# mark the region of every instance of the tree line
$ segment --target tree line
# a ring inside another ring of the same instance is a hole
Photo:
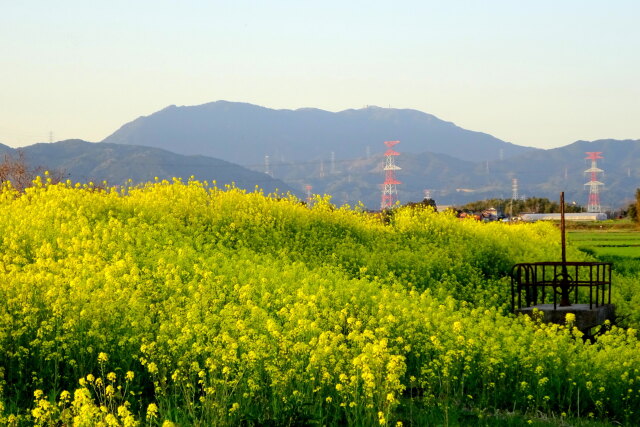
[[[560,206],[558,202],[543,198],[532,197],[522,200],[503,199],[495,198],[471,202],[461,206],[459,209],[466,211],[479,212],[490,208],[494,208],[506,214],[516,216],[522,213],[555,213],[560,212]],[[570,213],[579,212],[583,211],[583,206],[573,203],[565,203],[565,212]]]

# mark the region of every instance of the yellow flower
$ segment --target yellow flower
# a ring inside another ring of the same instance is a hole
[[[378,414],[379,424],[382,425],[386,425],[386,419],[384,413],[385,412],[379,411]]]
[[[110,384],[105,389],[105,393],[107,397],[111,397],[114,395],[115,391],[114,387]]]
[[[100,352],[98,356],[98,362],[102,363],[106,363],[108,361],[108,357],[107,353],[103,352]]]
[[[453,330],[455,333],[459,333],[461,332],[463,328],[461,322],[457,321],[453,323]]]
[[[146,414],[146,418],[147,420],[156,419],[158,415],[158,408],[156,404],[154,403],[150,403],[147,408]]]

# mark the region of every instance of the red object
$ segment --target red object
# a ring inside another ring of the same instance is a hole
[[[586,152],[587,156],[584,158],[591,161],[591,167],[584,172],[590,173],[590,181],[584,185],[589,186],[590,194],[589,192],[587,211],[590,212],[600,212],[601,208],[600,204],[600,200],[598,186],[604,185],[597,180],[597,174],[603,171],[597,167],[597,159],[603,159],[602,152]]]
[[[385,158],[384,170],[385,172],[385,180],[383,184],[381,202],[381,209],[391,208],[394,204],[397,198],[397,189],[395,186],[402,183],[395,178],[395,171],[402,169],[396,165],[394,158],[400,154],[391,148],[401,141],[385,141],[384,143],[388,148],[384,154]]]

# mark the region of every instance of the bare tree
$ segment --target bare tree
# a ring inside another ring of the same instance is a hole
[[[33,180],[39,175],[42,175],[47,169],[41,166],[35,167],[30,167],[27,162],[24,153],[18,149],[16,157],[6,153],[0,163],[0,184],[10,181],[13,188],[22,192],[26,188],[32,185]],[[47,171],[53,183],[57,183],[63,180],[66,175],[61,171],[57,170]]]

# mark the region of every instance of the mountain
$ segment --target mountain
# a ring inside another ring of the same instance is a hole
[[[219,101],[196,106],[170,106],[149,116],[139,118],[124,125],[102,142],[157,147],[183,154],[195,154],[208,155],[245,165],[263,166],[267,154],[272,161],[295,162],[324,159],[328,162],[332,155],[338,160],[359,158],[368,153],[382,152],[386,149],[382,143],[386,140],[401,140],[401,151],[413,153],[430,152],[445,154],[465,160],[480,161],[504,158],[536,150],[502,141],[488,134],[466,130],[429,114],[414,110],[371,107],[347,110],[335,113],[316,109],[276,110],[245,103]]]
[[[564,147],[547,150],[538,150],[501,161],[471,162],[436,153],[401,153],[396,159],[396,164],[402,168],[396,174],[402,184],[398,186],[398,198],[402,203],[420,201],[424,196],[424,190],[428,189],[438,204],[461,204],[472,201],[493,198],[510,198],[512,194],[512,178],[518,179],[518,195],[528,197],[545,197],[557,201],[560,191],[565,191],[566,200],[587,206],[588,189],[584,184],[591,178],[583,172],[590,167],[590,161],[585,160],[585,152],[600,151],[604,159],[598,161],[598,166],[606,172],[597,177],[606,185],[601,189],[601,203],[604,207],[617,208],[629,203],[634,197],[635,189],[640,187],[640,146],[640,140],[600,140],[591,142],[579,141]],[[334,171],[327,170],[321,177],[317,165],[273,163],[273,174],[296,188],[312,185],[314,193],[329,193],[336,204],[363,202],[367,207],[375,209],[380,205],[380,185],[384,180],[382,154],[350,161],[337,162]]]
[[[584,185],[591,177],[583,172],[591,166],[591,161],[585,159],[587,152],[602,152],[603,159],[597,161],[597,166],[605,172],[598,175],[598,180],[606,184],[601,189],[601,203],[612,207],[633,199],[636,190],[640,185],[640,140],[620,140],[606,139],[593,141],[580,141],[558,148],[529,153],[501,162],[496,162],[490,166],[494,174],[503,178],[514,177],[524,184],[528,195],[549,195],[564,190],[566,200],[575,200],[580,204],[585,204],[589,188]]]
[[[294,187],[302,189],[306,185],[311,185],[313,194],[332,194],[334,203],[341,204],[354,204],[361,201],[370,209],[376,209],[380,203],[380,186],[384,179],[383,164],[385,159],[379,154],[368,158],[364,158],[348,161],[337,161],[334,169],[328,169],[322,175],[316,167],[312,169],[308,163],[274,163],[273,174]],[[424,189],[439,189],[439,198],[446,196],[447,203],[467,199],[456,197],[458,190],[487,186],[488,180],[474,171],[478,168],[476,163],[462,160],[444,154],[430,153],[420,153],[416,154],[403,152],[395,161],[401,168],[396,174],[402,184],[398,186],[399,198],[402,202],[422,200]]]
[[[590,167],[590,161],[585,160],[586,152],[602,152],[603,159],[598,161],[598,167],[606,171],[597,178],[606,185],[601,189],[601,202],[604,207],[615,208],[624,206],[634,198],[635,189],[640,186],[640,140],[600,140],[596,141],[579,141],[563,147],[547,150],[537,150],[507,159],[481,162],[466,161],[448,155],[428,152],[416,153],[401,152],[395,162],[402,168],[396,173],[402,183],[398,187],[398,198],[403,203],[422,200],[426,188],[439,205],[460,204],[472,201],[491,198],[510,198],[512,193],[512,178],[517,178],[519,195],[527,197],[544,197],[557,200],[561,191],[565,191],[566,199],[585,206],[587,202],[588,189],[584,184],[591,178],[583,172]],[[251,190],[257,185],[271,193],[276,187],[282,192],[291,191],[301,196],[306,186],[311,185],[314,194],[331,194],[335,204],[363,202],[369,209],[377,209],[380,203],[380,185],[384,180],[382,154],[348,160],[337,160],[333,167],[327,162],[322,174],[317,161],[287,163],[274,160],[271,166],[276,180],[267,175],[218,159],[201,156],[185,156],[150,147],[68,140],[51,144],[37,144],[20,149],[30,164],[63,171],[71,180],[100,182],[106,180],[111,184],[121,184],[130,178],[135,182],[181,177],[186,180],[192,175],[201,180],[216,180],[220,186],[233,182],[239,187]],[[16,152],[11,148],[0,144],[0,154]]]
[[[0,155],[8,154],[9,153],[13,152],[13,148],[10,147],[6,145],[0,143]]]
[[[54,143],[41,143],[21,148],[26,160],[32,167],[41,166],[47,169],[60,171],[71,180],[85,182],[90,181],[99,182],[106,181],[110,184],[124,184],[129,178],[135,183],[152,181],[157,177],[161,179],[169,179],[179,177],[186,181],[192,176],[199,180],[215,181],[219,187],[233,183],[238,187],[252,192],[257,185],[268,193],[278,190],[282,192],[293,191],[288,185],[263,173],[250,170],[223,160],[202,156],[184,156],[156,148],[103,143],[92,143],[80,140],[68,140]]]

